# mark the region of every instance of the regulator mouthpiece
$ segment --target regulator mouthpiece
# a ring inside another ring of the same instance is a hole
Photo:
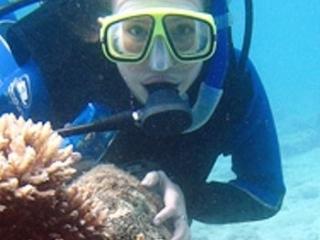
[[[174,85],[170,84],[153,84],[148,87],[149,92],[149,96],[146,103],[144,108],[141,110],[141,114],[140,123],[142,128],[148,135],[161,136],[168,136],[177,134],[181,133],[190,127],[192,122],[192,118],[191,109],[188,102],[180,97],[178,92]]]

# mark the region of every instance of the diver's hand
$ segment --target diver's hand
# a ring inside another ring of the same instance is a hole
[[[159,225],[168,219],[172,219],[174,226],[174,231],[173,236],[171,240],[191,240],[191,232],[188,224],[188,220],[186,210],[185,202],[183,194],[179,186],[171,181],[166,174],[162,171],[152,171],[147,174],[141,182],[141,186],[142,185],[148,188],[158,188],[163,194],[164,208],[157,214],[153,220],[154,224]]]

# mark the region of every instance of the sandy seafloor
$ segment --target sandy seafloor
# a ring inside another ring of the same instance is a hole
[[[220,225],[208,225],[196,222],[192,225],[192,232],[193,240],[320,240],[320,133],[311,128],[302,130],[300,132],[288,133],[279,137],[281,145],[283,171],[287,189],[287,193],[281,210],[275,217],[265,220],[256,222]],[[219,159],[218,163],[212,174],[211,178],[222,180],[226,180],[232,177],[230,170],[230,159]]]

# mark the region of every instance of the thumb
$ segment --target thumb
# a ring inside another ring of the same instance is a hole
[[[159,175],[157,171],[153,171],[148,173],[147,174],[142,180],[140,184],[145,187],[150,188],[154,187],[155,186],[159,183],[160,180]]]
[[[155,225],[159,225],[166,221],[167,220],[171,218],[175,215],[175,210],[173,208],[169,207],[166,207],[164,208],[157,214],[153,220],[153,222]]]

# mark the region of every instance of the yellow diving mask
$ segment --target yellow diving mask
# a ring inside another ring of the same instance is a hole
[[[215,52],[217,43],[216,39],[217,30],[214,18],[209,14],[188,10],[184,10],[173,8],[149,8],[129,13],[121,13],[98,19],[101,24],[100,35],[100,39],[104,55],[110,60],[114,62],[123,62],[140,63],[148,57],[156,38],[161,38],[164,42],[171,55],[177,60],[181,62],[193,62],[206,60],[212,56]]]

